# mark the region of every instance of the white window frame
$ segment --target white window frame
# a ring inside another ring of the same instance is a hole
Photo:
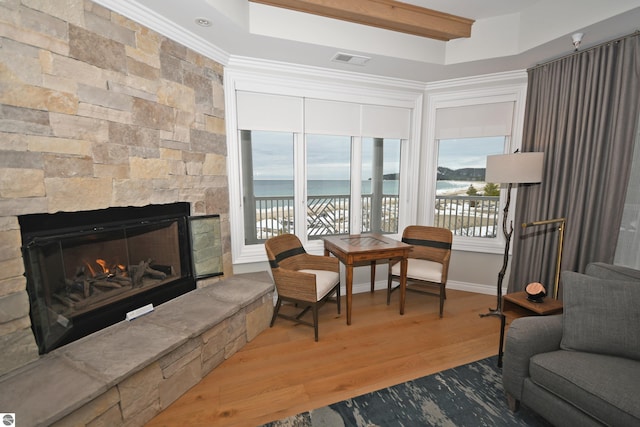
[[[504,153],[513,152],[521,147],[526,95],[526,79],[521,83],[504,85],[479,89],[475,89],[450,87],[427,95],[427,104],[425,134],[425,148],[421,154],[421,163],[425,172],[421,179],[424,184],[420,197],[421,201],[418,207],[418,222],[426,224],[433,224],[435,219],[436,186],[438,154],[438,142],[435,136],[436,113],[438,109],[505,102],[514,102],[512,134],[507,136]],[[501,228],[503,213],[503,208],[506,201],[506,190],[503,185],[501,189],[497,236],[496,238],[454,236],[452,248],[457,250],[499,254],[503,253],[506,242]],[[512,220],[517,198],[517,188],[513,187],[511,197],[511,207],[507,220],[509,224]]]
[[[266,258],[263,244],[245,245],[244,240],[244,218],[242,200],[242,181],[239,136],[237,121],[236,91],[241,90],[276,95],[286,95],[381,106],[407,108],[411,110],[411,126],[409,139],[402,142],[400,193],[399,234],[389,236],[399,238],[402,230],[405,226],[416,221],[417,201],[414,196],[418,191],[418,183],[410,178],[416,175],[419,168],[419,158],[424,88],[417,85],[405,84],[375,77],[351,76],[345,82],[328,70],[324,79],[322,71],[316,70],[312,78],[301,74],[296,76],[286,75],[281,69],[271,70],[235,69],[231,66],[226,68],[224,78],[227,142],[228,156],[227,163],[229,182],[230,216],[229,220],[231,233],[232,263],[237,264],[263,262]],[[309,253],[323,253],[323,240],[306,241],[306,233],[297,232],[298,235]],[[296,210],[306,211],[306,193],[296,185],[296,196],[300,197]],[[295,166],[295,181],[306,182],[304,171]],[[360,145],[353,142],[354,151],[352,161],[354,165],[359,165],[361,154],[354,148]],[[359,178],[353,179],[355,173],[359,171],[359,167],[352,167],[352,191]],[[304,153],[295,153],[297,162],[304,158]],[[357,220],[352,222],[353,229],[359,229],[360,224]],[[304,135],[294,133],[294,139],[301,141]]]

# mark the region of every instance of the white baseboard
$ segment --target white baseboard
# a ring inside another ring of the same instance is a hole
[[[464,282],[448,281],[447,284],[447,288],[452,289],[483,294],[496,295],[496,285],[493,284],[489,285]],[[507,292],[505,287],[503,290],[503,295]]]

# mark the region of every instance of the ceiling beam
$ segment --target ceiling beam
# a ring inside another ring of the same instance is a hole
[[[283,8],[385,29],[445,41],[457,38],[470,37],[473,20],[393,0],[248,0],[253,2]]]

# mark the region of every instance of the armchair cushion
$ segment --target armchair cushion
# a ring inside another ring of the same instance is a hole
[[[407,278],[410,278],[438,283],[442,281],[443,264],[431,261],[419,259],[409,258],[407,266]],[[400,262],[393,265],[391,273],[396,276],[400,276]]]
[[[323,270],[303,269],[298,271],[302,272],[316,275],[316,284],[317,300],[320,300],[326,296],[336,285],[340,281],[340,276],[338,272]]]
[[[640,296],[640,283],[633,281],[606,280],[565,270],[562,274],[564,300],[571,302],[564,305],[563,320],[563,334],[561,344],[562,349],[604,354],[640,360],[640,311],[637,306]]]
[[[593,418],[609,425],[633,425],[640,417],[640,406],[637,402],[637,391],[640,378],[640,362],[628,359],[599,354],[558,350],[534,355],[530,361],[530,376],[534,383],[572,403],[576,407]]]

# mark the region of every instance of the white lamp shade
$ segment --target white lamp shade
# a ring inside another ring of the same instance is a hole
[[[519,153],[487,156],[485,181],[493,183],[536,183],[541,182],[542,175],[544,152],[531,152],[529,153]]]

